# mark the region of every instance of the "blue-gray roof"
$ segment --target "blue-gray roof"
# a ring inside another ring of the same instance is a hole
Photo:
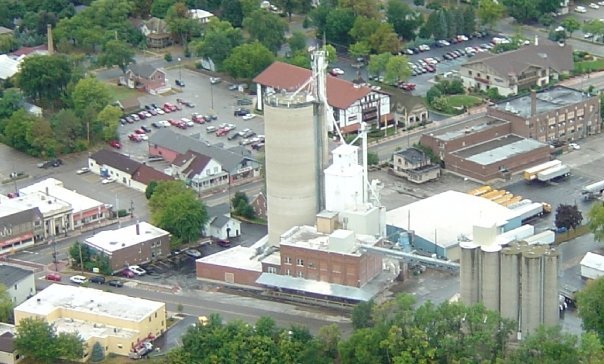
[[[264,286],[295,290],[320,295],[358,301],[368,301],[372,299],[376,292],[361,288],[305,279],[283,275],[268,273],[262,273],[256,281],[256,283]]]
[[[149,144],[157,145],[177,152],[183,154],[190,150],[212,158],[222,165],[221,166],[230,173],[234,173],[239,169],[248,165],[257,163],[254,159],[247,155],[240,154],[233,151],[206,144],[197,138],[176,133],[168,129],[161,129],[151,134],[149,140]]]
[[[230,207],[229,203],[224,203],[216,205],[206,207],[207,213],[209,217],[214,217],[219,216],[226,215],[230,213]]]
[[[229,222],[230,218],[224,215],[219,215],[214,218],[210,224],[210,225],[218,228],[222,228],[223,227]]]
[[[19,282],[29,276],[33,274],[33,271],[12,266],[6,265],[0,265],[0,283],[7,287],[11,287],[15,284]]]

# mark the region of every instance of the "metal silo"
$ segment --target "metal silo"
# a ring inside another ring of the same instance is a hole
[[[500,307],[500,292],[499,288],[500,276],[500,256],[501,246],[495,244],[490,245],[485,245],[481,246],[480,271],[480,300],[487,309],[499,311]]]
[[[559,258],[559,252],[555,249],[547,249],[543,256],[543,264],[544,268],[543,277],[543,324],[549,326],[559,325],[559,293],[558,280]]]
[[[521,299],[521,330],[523,337],[532,332],[543,322],[543,278],[543,256],[545,248],[541,246],[534,246],[526,249],[522,254],[522,258]]]
[[[520,294],[520,263],[522,251],[518,245],[512,243],[509,247],[503,248],[501,252],[500,273],[500,312],[502,317],[513,320],[518,323],[520,320],[519,314]]]
[[[269,243],[274,245],[279,243],[281,234],[298,225],[314,225],[316,213],[319,211],[322,186],[321,157],[324,151],[322,134],[326,130],[320,124],[315,104],[305,91],[297,94],[275,94],[265,97],[265,157]]]
[[[460,245],[461,252],[460,263],[460,293],[462,302],[467,305],[474,304],[479,302],[480,264],[480,252],[479,245],[472,242],[461,242]]]

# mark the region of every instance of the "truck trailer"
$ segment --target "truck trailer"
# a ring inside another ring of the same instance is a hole
[[[582,195],[585,200],[588,200],[596,198],[600,196],[604,190],[604,180],[585,186],[582,190]]]
[[[517,214],[516,216],[520,218],[523,223],[535,217],[539,217],[548,212],[546,208],[547,204],[535,202],[533,203],[524,205],[513,209],[513,211]]]
[[[548,169],[562,165],[562,162],[559,160],[552,160],[527,169],[523,171],[523,176],[526,181],[532,181],[536,179],[538,173],[544,171]]]
[[[485,185],[469,191],[468,194],[469,194],[473,196],[480,196],[491,191],[492,191],[492,187],[488,186],[489,185]]]
[[[560,166],[553,167],[540,172],[537,175],[537,179],[542,182],[548,182],[553,180],[557,178],[565,177],[570,175],[570,168],[565,165],[558,165]]]

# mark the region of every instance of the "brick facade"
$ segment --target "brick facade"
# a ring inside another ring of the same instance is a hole
[[[256,282],[262,272],[258,271],[212,264],[207,262],[198,261],[196,263],[196,274],[198,278],[202,278],[205,280],[209,280],[231,284],[259,287]]]

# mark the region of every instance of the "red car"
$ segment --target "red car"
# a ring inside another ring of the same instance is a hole
[[[192,117],[192,121],[196,123],[201,124],[205,123],[206,120],[205,120],[203,116],[197,114],[193,114]]]
[[[142,138],[137,134],[131,133],[133,134],[129,134],[128,137],[131,141],[138,142],[142,141]]]
[[[60,282],[62,278],[60,274],[56,273],[50,273],[46,275],[45,278],[47,280]]]
[[[174,119],[169,119],[168,122],[173,126],[178,126],[179,122],[178,120]]]
[[[135,274],[127,268],[116,274],[119,275],[120,275],[124,277],[130,278],[134,278],[135,276]]]
[[[165,110],[166,108],[170,110],[170,112],[176,111],[177,109],[176,105],[174,105],[170,103],[165,103],[163,106]]]
[[[121,149],[121,145],[119,141],[115,140],[111,140],[107,143],[112,147],[117,149]]]
[[[179,128],[183,129],[187,129],[187,126],[185,122],[181,121],[176,121],[179,123],[176,126]]]
[[[168,107],[164,106],[163,108],[162,106],[162,110],[166,113],[168,113],[172,112],[172,109]]]
[[[227,134],[229,130],[226,128],[219,128],[216,132],[216,136],[221,137],[219,136],[223,136]]]
[[[399,88],[400,88],[407,91],[413,91],[416,87],[416,85],[412,83],[404,82],[403,82],[399,84]]]
[[[146,134],[146,132],[142,129],[136,129],[134,132],[137,134]]]

